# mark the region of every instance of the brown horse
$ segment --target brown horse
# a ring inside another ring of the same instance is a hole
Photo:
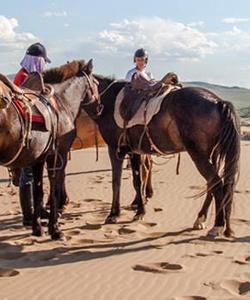
[[[54,240],[63,237],[58,225],[57,201],[63,197],[59,194],[65,189],[60,185],[64,184],[65,170],[67,162],[67,156],[73,141],[76,135],[75,123],[83,102],[87,103],[94,102],[98,96],[96,82],[91,73],[93,68],[92,61],[86,63],[83,61],[73,61],[73,62],[58,68],[51,69],[44,73],[44,81],[52,84],[54,92],[54,96],[50,96],[51,101],[53,97],[57,108],[55,109],[48,107],[52,112],[52,116],[56,121],[56,127],[52,130],[47,130],[43,127],[37,127],[33,123],[29,133],[26,128],[24,119],[16,105],[16,97],[20,98],[24,102],[37,101],[38,97],[35,93],[29,90],[20,90],[2,76],[0,77],[5,80],[0,81],[0,126],[1,130],[0,141],[0,151],[1,165],[13,168],[20,168],[32,166],[34,179],[33,191],[34,195],[34,212],[32,228],[32,233],[37,236],[41,236],[43,232],[40,220],[40,215],[42,207],[43,191],[42,187],[43,181],[43,168],[46,160],[48,168],[48,173],[50,184],[50,202],[49,233]],[[29,114],[31,117],[31,110]]]
[[[140,168],[138,154],[156,154],[152,142],[163,153],[177,153],[183,151],[187,151],[200,173],[206,179],[208,195],[212,195],[215,199],[216,214],[214,227],[209,231],[209,235],[216,236],[223,232],[227,237],[232,234],[230,223],[231,209],[240,153],[239,119],[232,104],[221,99],[208,90],[194,87],[187,87],[171,92],[165,96],[159,112],[152,119],[148,125],[148,131],[150,138],[146,135],[142,136],[144,132],[144,126],[138,125],[126,130],[130,142],[129,146],[134,156],[134,162],[137,167],[136,189],[140,195],[141,185],[139,172]],[[120,138],[123,133],[123,129],[117,126],[114,117],[114,109],[116,97],[126,83],[95,75],[99,82],[99,89],[104,91],[101,98],[104,108],[101,116],[96,116],[96,110],[99,103],[86,104],[84,108],[89,115],[94,118],[105,141],[107,143],[112,166],[112,176],[113,198],[111,211],[105,223],[114,223],[120,213],[120,192],[122,165],[123,159],[116,156]],[[141,218],[145,213],[142,196],[138,198],[139,205],[134,219]]]

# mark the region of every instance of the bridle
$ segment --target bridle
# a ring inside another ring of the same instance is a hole
[[[93,83],[91,80],[89,75],[84,71],[82,71],[83,76],[85,77],[89,85],[89,86],[91,93],[91,100],[82,104],[83,106],[87,106],[93,104],[97,102],[98,106],[97,104],[96,113],[98,118],[101,115],[104,108],[104,106],[101,102],[100,97],[100,95],[98,91],[98,87],[99,83],[98,80],[93,77]]]

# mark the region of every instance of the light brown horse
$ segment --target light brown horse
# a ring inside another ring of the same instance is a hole
[[[59,228],[58,223],[57,203],[62,197],[65,174],[68,153],[76,134],[75,122],[80,111],[83,101],[89,103],[94,102],[99,96],[97,90],[96,80],[92,77],[92,62],[86,63],[83,61],[73,61],[72,63],[56,68],[49,70],[44,73],[44,82],[49,82],[53,85],[54,95],[50,98],[51,103],[53,96],[57,109],[52,108],[47,101],[43,109],[51,111],[51,121],[56,120],[56,127],[52,126],[50,130],[35,124],[27,123],[33,126],[27,129],[25,118],[21,114],[17,106],[16,102],[18,98],[29,107],[29,101],[32,102],[38,101],[39,96],[29,90],[20,90],[3,76],[0,77],[0,122],[0,164],[7,167],[14,168],[20,168],[32,166],[34,179],[33,189],[34,199],[34,212],[32,228],[32,233],[37,236],[41,236],[43,232],[40,220],[40,216],[42,207],[43,193],[43,171],[45,160],[48,167],[48,173],[50,184],[50,202],[49,233],[52,239],[58,239],[62,237],[62,233]],[[40,101],[46,101],[46,99],[40,97]],[[31,116],[31,110],[29,110],[29,116]]]

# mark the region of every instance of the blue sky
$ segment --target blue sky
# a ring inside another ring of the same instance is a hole
[[[28,45],[37,40],[41,41],[47,46],[49,55],[52,61],[52,66],[63,64],[68,60],[83,58],[94,58],[96,72],[107,75],[114,75],[119,78],[125,76],[126,71],[133,66],[132,57],[137,47],[145,47],[149,53],[149,68],[158,79],[169,71],[177,72],[182,80],[196,80],[228,85],[236,85],[250,87],[250,1],[246,0],[174,0],[162,0],[146,1],[136,0],[116,1],[112,0],[102,1],[69,0],[57,1],[24,1],[10,0],[1,3],[0,18],[0,73],[12,73],[17,71],[21,59]]]

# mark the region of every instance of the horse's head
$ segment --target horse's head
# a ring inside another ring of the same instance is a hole
[[[95,78],[93,75],[93,60],[91,59],[86,65],[85,64],[81,70],[81,75],[85,78],[87,89],[86,87],[86,91],[82,104],[85,109],[88,106],[93,105],[94,110],[95,108],[94,115],[92,113],[92,117],[97,117],[101,114],[103,109],[103,105],[100,102],[100,96],[98,90],[98,86],[99,82]]]

